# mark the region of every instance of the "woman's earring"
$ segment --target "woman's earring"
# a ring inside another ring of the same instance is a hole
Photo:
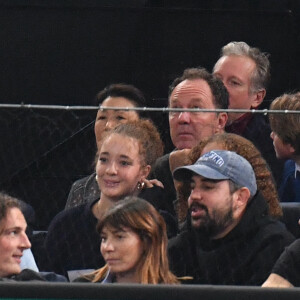
[[[144,182],[138,182],[137,187],[138,190],[140,190],[144,188],[145,184]]]
[[[98,181],[98,175],[96,173],[95,180]]]

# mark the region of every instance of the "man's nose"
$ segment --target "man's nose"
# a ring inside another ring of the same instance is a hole
[[[23,249],[26,249],[31,248],[31,244],[26,233],[23,233],[20,238],[21,238],[20,244]]]
[[[112,120],[107,120],[106,124],[105,125],[105,130],[107,130],[107,131],[112,129],[116,127],[116,122]]]
[[[189,199],[191,203],[195,201],[198,201],[202,199],[202,194],[200,189],[198,187],[197,189],[193,189],[191,192]]]
[[[271,139],[274,139],[274,133],[273,130],[270,134]]]
[[[191,117],[190,112],[180,112],[178,117],[178,121],[181,123],[190,123]]]

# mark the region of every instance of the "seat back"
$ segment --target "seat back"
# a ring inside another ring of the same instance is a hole
[[[280,220],[285,224],[287,228],[296,238],[300,238],[300,226],[298,222],[300,218],[300,203],[296,202],[284,202],[280,203],[281,206],[283,211],[283,215]]]

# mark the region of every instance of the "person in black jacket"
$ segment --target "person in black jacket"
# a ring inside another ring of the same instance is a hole
[[[230,42],[221,49],[221,56],[213,68],[213,74],[223,82],[229,94],[229,109],[258,109],[262,103],[266,95],[267,86],[270,80],[270,63],[268,58],[268,54],[264,53],[257,48],[251,47],[246,42]],[[250,140],[258,149],[271,168],[274,178],[278,184],[280,181],[283,164],[277,161],[272,141],[270,137],[271,129],[264,116],[260,113],[254,113],[249,112],[245,113],[228,113],[228,121],[225,128],[226,132],[238,134]]]
[[[272,272],[268,278],[262,286],[265,287],[278,287],[282,288],[287,287],[294,287],[292,286],[300,287],[300,239],[295,240],[290,246],[285,249],[276,263],[272,270]]]
[[[182,76],[175,79],[169,88],[169,108],[182,109],[228,109],[228,93],[222,81],[215,77],[203,68],[189,68],[184,70]],[[225,125],[227,120],[227,112],[187,112],[174,111],[169,113],[169,117],[170,133],[173,144],[177,150],[190,149],[198,144],[202,140],[215,134],[224,132]],[[163,183],[170,207],[176,199],[176,193],[169,162],[170,152],[157,160],[151,173],[150,177],[158,180]]]
[[[287,231],[283,224],[268,215],[268,206],[265,200],[258,191],[254,172],[249,162],[244,158],[234,152],[221,150],[213,150],[200,157],[195,164],[177,168],[173,174],[176,180],[189,182],[191,192],[188,201],[189,211],[186,225],[179,235],[169,241],[169,256],[171,269],[176,276],[193,276],[193,283],[206,284],[231,285],[261,285],[266,279],[279,256],[286,246],[294,240],[293,236]]]

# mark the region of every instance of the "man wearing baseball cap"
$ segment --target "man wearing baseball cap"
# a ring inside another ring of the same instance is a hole
[[[193,165],[186,166],[175,169],[173,175],[176,180],[186,182],[189,186],[191,191],[188,200],[189,212],[187,218],[187,224],[180,234],[169,242],[169,254],[171,269],[178,276],[192,276],[194,283],[206,284],[235,285],[261,285],[267,277],[277,259],[286,246],[294,240],[293,236],[288,232],[283,224],[271,218],[267,213],[268,205],[257,189],[255,174],[249,162],[241,156],[232,151],[215,150],[205,154]]]

